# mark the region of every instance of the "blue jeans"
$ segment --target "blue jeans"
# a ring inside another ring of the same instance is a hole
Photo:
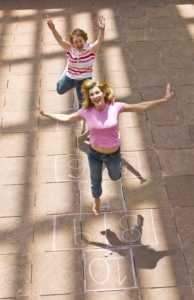
[[[111,154],[102,154],[94,150],[89,147],[88,152],[87,152],[90,170],[91,189],[93,198],[98,198],[101,196],[102,192],[102,188],[101,184],[102,180],[102,172],[103,162],[108,169],[108,173],[111,179],[116,181],[117,180],[121,178],[121,158],[120,147],[115,153]]]
[[[76,90],[78,98],[79,104],[79,108],[81,108],[82,100],[83,102],[83,97],[81,91],[81,89],[82,83],[87,79],[80,80],[75,80],[70,78],[65,74],[63,74],[61,78],[57,83],[57,88],[56,86],[57,93],[62,95],[63,94],[72,89],[76,87]],[[86,78],[88,79],[92,79],[90,78]]]

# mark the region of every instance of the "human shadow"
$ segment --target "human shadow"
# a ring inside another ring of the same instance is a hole
[[[151,269],[155,268],[159,260],[166,256],[170,255],[172,251],[168,250],[158,251],[154,249],[147,245],[143,245],[141,242],[143,224],[144,220],[143,216],[139,215],[137,217],[137,224],[132,227],[132,228],[128,230],[128,241],[124,237],[125,242],[121,241],[118,237],[115,232],[110,229],[105,230],[100,232],[104,237],[105,235],[108,244],[92,241],[88,242],[88,244],[108,250],[111,255],[114,252],[119,254],[121,256],[126,256],[126,250],[133,249],[133,258],[136,269]]]

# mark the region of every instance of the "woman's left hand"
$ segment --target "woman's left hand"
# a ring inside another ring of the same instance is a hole
[[[167,85],[165,97],[164,96],[165,101],[169,101],[170,99],[174,94],[173,90],[172,92],[171,90],[171,86],[169,82]]]

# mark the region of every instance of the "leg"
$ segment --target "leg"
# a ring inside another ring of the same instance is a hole
[[[99,215],[100,205],[100,198],[94,198],[94,200],[93,211],[95,215]]]
[[[75,80],[74,80],[70,78],[64,73],[61,78],[57,83],[57,88],[56,86],[57,93],[62,95],[63,94],[70,90],[76,86],[76,84]]]
[[[81,90],[82,85],[85,80],[87,79],[91,79],[92,78],[88,78],[81,80],[77,80],[76,83],[76,90],[79,103],[79,108],[80,108],[82,107],[83,97]]]
[[[81,90],[82,83],[86,80],[86,79],[78,81],[76,83],[76,90],[78,98],[79,104],[79,108],[81,108],[82,107],[83,97]],[[82,121],[82,125],[81,134],[83,134],[86,130],[86,121],[84,120]],[[91,79],[92,78],[87,78],[87,79]]]
[[[115,153],[111,155],[104,156],[104,160],[103,160],[108,170],[108,173],[111,179],[116,181],[117,180],[121,178],[121,156],[120,149]]]
[[[102,188],[101,184],[102,178],[102,168],[103,162],[101,158],[101,155],[95,152],[93,152],[89,147],[88,152],[88,158],[90,170],[90,175],[91,187],[92,195],[94,199],[93,211],[95,215],[98,215],[99,214],[100,202],[100,197],[102,193]]]

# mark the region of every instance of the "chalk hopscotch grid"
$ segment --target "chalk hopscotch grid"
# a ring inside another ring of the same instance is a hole
[[[53,251],[68,250],[81,250],[83,259],[84,269],[84,289],[86,292],[105,291],[110,290],[106,288],[91,289],[87,287],[86,272],[87,265],[86,264],[86,253],[89,252],[105,251],[102,249],[88,249],[82,245],[81,247],[69,248],[56,248],[57,230],[57,215],[53,215]],[[111,290],[125,290],[134,289],[138,288],[138,286],[136,278],[134,262],[133,257],[133,250],[132,245],[119,246],[113,247],[108,245],[108,240],[105,249],[112,251],[124,250],[128,250],[130,259],[129,264],[131,263],[133,281],[133,285],[126,287],[121,287],[111,288]],[[58,171],[58,159],[59,155],[56,155],[54,164],[55,174],[55,182],[73,181],[77,180],[78,181],[87,181],[80,178],[86,172],[86,167],[84,163],[83,170],[79,176],[75,177],[70,173],[68,174],[69,178],[68,179],[60,178]],[[152,227],[153,235],[155,240],[156,241],[148,245],[157,245],[158,242],[155,230],[153,214],[153,210],[150,210],[150,215]],[[93,281],[96,281],[92,273],[92,263],[95,259],[90,262],[89,269],[89,274]],[[136,154],[138,165],[138,171],[141,175],[141,169],[140,160],[137,152],[132,152]],[[112,212],[99,213],[104,215],[104,225],[106,231],[106,218],[107,214],[112,214]],[[126,174],[123,174],[125,178],[137,178],[137,175],[126,176]],[[132,120],[130,114],[128,114],[129,119],[130,127],[133,127]],[[79,154],[75,154],[75,160],[82,163],[82,162],[79,158]],[[123,206],[126,213],[128,213],[125,206],[124,197],[123,198]],[[71,167],[72,169],[71,162],[72,162],[70,159],[68,166],[71,171]],[[67,214],[73,216],[80,215],[80,213]],[[76,235],[75,223],[74,225],[74,243],[75,241],[75,233]],[[118,273],[120,276],[120,266],[118,262]],[[91,239],[90,235],[83,231],[82,234],[87,235]],[[81,212],[81,214],[87,215],[91,215],[91,213],[85,213]],[[110,258],[109,256],[108,261],[114,260],[116,258]],[[125,281],[126,277],[124,277],[120,283],[120,284]],[[123,211],[114,211],[114,213],[119,213],[119,212],[123,213]],[[131,213],[124,217],[130,217],[132,211],[129,212]],[[109,203],[107,201],[107,207],[110,207]],[[118,259],[124,259],[127,257],[121,257]],[[103,282],[99,284],[103,284],[107,281],[103,281]],[[57,129],[59,129],[58,126],[58,121],[57,124]],[[143,246],[141,245],[134,245],[137,246]],[[123,194],[123,192],[121,186],[121,190]],[[107,267],[109,273],[109,267]]]
[[[77,236],[76,229],[76,223],[75,218],[73,224],[74,243],[77,244],[77,247],[73,247],[59,248],[56,247],[57,233],[57,217],[61,217],[63,215],[54,215],[53,218],[53,251],[63,251],[70,250],[74,251],[77,250],[82,251],[82,255],[84,268],[84,286],[85,292],[89,292],[113,290],[124,290],[124,289],[128,290],[138,288],[138,286],[136,278],[134,262],[133,257],[133,247],[139,247],[143,246],[142,244],[114,246],[109,246],[107,238],[105,237],[106,242],[104,248],[87,248],[87,245],[84,246],[82,243],[80,246],[75,238]],[[110,264],[117,262],[118,266],[117,274],[118,278],[121,278],[120,271],[119,269],[120,265],[117,257],[99,258],[98,256],[90,261],[88,267],[88,263],[86,259],[87,253],[99,253],[99,251],[113,251],[117,252],[122,250],[129,251],[129,256],[125,256],[120,258],[127,259],[128,268],[131,268],[133,284],[126,287],[121,286],[127,278],[120,280],[117,287],[106,288],[103,284],[110,280],[110,275],[111,274],[107,275],[107,280],[103,281],[96,282],[93,274],[92,273],[92,266],[95,259],[96,263],[99,259],[105,266],[107,271],[109,274],[111,268]],[[152,233],[154,237],[155,241],[153,243],[149,243],[149,245],[155,245],[158,243],[154,223],[153,210],[149,210],[149,215],[151,220],[150,224],[152,225]],[[103,213],[104,217],[104,229],[107,230],[107,215],[114,214],[111,212]],[[137,215],[134,215],[133,211],[127,211],[125,216],[120,217],[120,221],[124,217],[137,217]],[[90,279],[94,281],[94,285],[98,285],[98,288],[93,288],[87,285],[91,285],[87,281],[87,275]],[[92,239],[90,235],[86,232],[82,232],[82,235],[86,236],[90,244]],[[80,216],[80,212],[76,214],[68,214],[68,216],[76,216],[74,215]],[[137,212],[138,214],[144,211],[148,212],[148,210],[142,210]],[[117,211],[117,213],[123,213],[123,211]],[[93,215],[91,214],[85,213],[84,215]],[[87,270],[90,270],[88,275]]]
[[[84,270],[84,291],[87,292],[93,292],[102,291],[113,290],[111,291],[120,290],[126,290],[137,289],[138,287],[136,276],[135,267],[133,257],[132,247],[131,249],[128,249],[129,253],[129,255],[121,257],[110,257],[110,256],[105,258],[99,257],[101,258],[94,258],[89,262],[88,267],[86,262],[87,260],[87,253],[91,252],[91,250],[85,250],[82,252],[83,254]],[[95,278],[95,272],[93,272],[92,267],[95,262],[99,262],[99,261],[105,265],[106,273],[104,277],[101,281],[99,279]],[[120,267],[120,263],[122,260],[126,260],[129,267],[131,266],[131,274],[132,278],[130,278],[132,282],[125,286],[123,286],[124,282],[128,279],[128,274],[122,277]],[[111,286],[110,288],[103,287],[108,281],[111,282],[111,265],[115,263],[117,267],[115,273],[116,273],[114,278],[117,278],[118,286],[116,287]],[[86,277],[87,273],[89,275],[91,282],[92,280],[97,287],[98,288],[91,288],[87,286],[91,284],[89,284],[88,285]],[[105,250],[99,249],[101,250],[94,249],[93,253],[94,252],[102,252]]]
[[[83,156],[83,154],[78,154],[77,152],[77,154],[57,155],[54,156],[54,178],[55,182],[59,182],[80,181],[89,181],[89,176],[87,180],[82,178],[86,173],[86,172],[89,168],[86,164],[82,159],[79,158]],[[73,157],[66,163],[66,167],[68,170],[68,177],[60,177],[59,172],[58,166],[59,164],[59,158],[61,158],[62,157],[66,157],[64,158]],[[122,169],[122,178],[136,178],[141,177],[134,174],[128,175],[127,175],[123,164]],[[138,152],[134,151],[133,153],[136,156],[138,165],[137,172],[142,175],[141,169],[141,165],[139,157]],[[103,178],[103,180],[108,180],[110,179]],[[87,157],[86,153],[84,156],[85,156],[87,160]],[[75,175],[75,170],[77,173],[77,175]]]
[[[74,214],[69,213],[71,214],[66,214],[54,215],[53,218],[53,251],[57,251],[76,250],[88,249],[86,245],[86,247],[81,246],[75,247],[74,248],[70,247],[60,248],[56,247],[57,231],[57,219],[58,217],[67,216],[80,216],[80,213],[72,213]],[[113,212],[107,212],[99,213],[104,216],[104,231],[108,230],[107,229],[107,215],[109,215],[119,213],[123,214],[125,213],[126,214],[122,216],[119,221],[120,221],[124,218],[128,218],[132,217],[137,218],[137,215],[133,214],[133,211],[115,211]],[[128,249],[132,247],[143,246],[145,246],[145,244],[140,244],[142,243],[136,244],[132,244],[137,240],[138,240],[141,234],[139,232],[137,239],[131,242],[124,239],[122,239],[126,242],[130,242],[131,243],[127,245],[115,246],[109,246],[108,244],[108,240],[104,249],[113,250],[117,250]],[[138,215],[139,214],[144,211],[148,213],[149,211],[149,215],[152,227],[151,229],[153,238],[153,242],[152,242],[148,244],[154,246],[158,245],[158,242],[155,227],[153,215],[153,211],[152,209],[150,210],[147,209],[143,210],[138,210]],[[73,229],[74,234],[74,238],[76,235],[76,229],[75,218],[73,223],[74,231]],[[91,235],[85,232],[82,232],[82,234],[87,235],[91,242]],[[121,228],[123,229],[130,230],[130,228],[128,228],[122,227],[122,223],[119,222]],[[93,213],[82,213],[82,215],[93,215]],[[137,212],[134,209],[134,212]]]

